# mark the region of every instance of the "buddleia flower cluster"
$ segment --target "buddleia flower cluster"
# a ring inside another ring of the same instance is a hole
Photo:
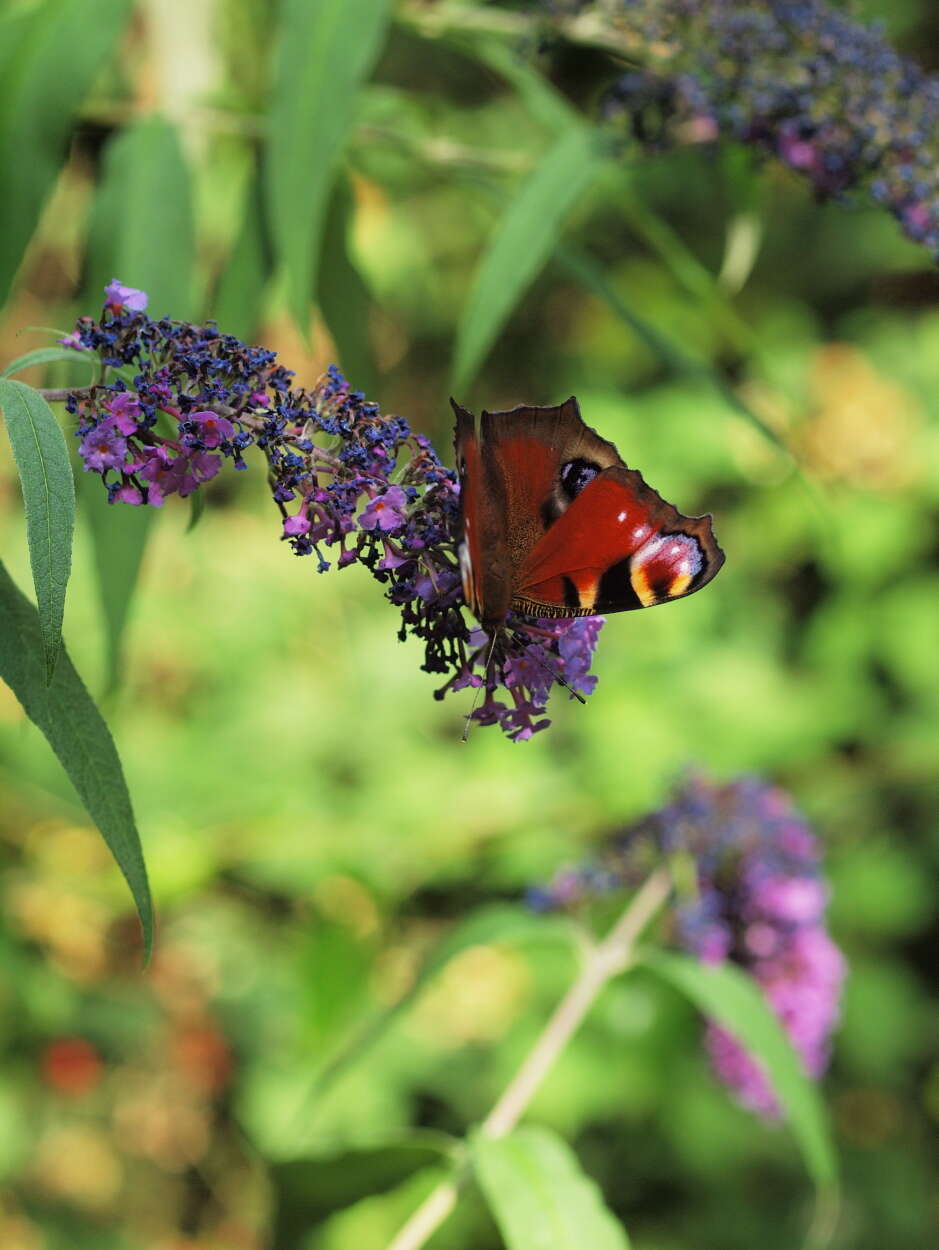
[[[742,779],[721,787],[697,775],[686,781],[667,806],[611,838],[603,854],[584,866],[562,870],[546,888],[534,892],[532,902],[541,909],[572,907],[633,882],[638,861],[654,851],[690,855],[695,866],[698,886],[690,898],[678,901],[675,913],[676,940],[704,964],[736,963],[755,979],[792,1042],[808,1075],[818,1079],[826,1069],[845,970],[844,959],[827,932],[825,921],[828,892],[821,869],[819,844],[785,792],[755,779]],[[712,1021],[706,1025],[705,1043],[714,1071],[744,1106],[768,1118],[779,1114],[778,1102],[760,1066],[725,1028]]]
[[[865,190],[898,219],[907,234],[939,257],[939,80],[893,50],[877,28],[863,26],[830,5],[811,0],[597,0],[573,6],[578,20],[593,19],[596,41],[617,49],[627,47],[640,65],[622,76],[608,96],[607,114],[649,149],[727,138],[758,147],[809,179],[819,196],[839,196],[855,187]]]
[[[386,598],[401,611],[400,639],[413,634],[424,643],[424,671],[447,677],[435,694],[483,686],[486,695],[470,715],[479,725],[498,724],[513,741],[525,740],[550,723],[545,714],[548,694],[557,681],[580,695],[590,694],[596,681],[588,671],[602,620],[538,621],[516,616],[492,648],[486,635],[467,621],[458,567],[459,487],[454,471],[444,466],[426,436],[413,432],[404,417],[384,415],[332,365],[312,388],[298,387],[272,351],[244,343],[214,326],[148,317],[146,294],[114,280],[106,289],[106,302],[99,321],[83,316],[62,343],[99,358],[103,381],[70,393],[66,405],[74,417],[84,470],[100,475],[110,503],[160,508],[169,496],[189,497],[227,466],[244,471],[253,452],[263,455],[281,537],[299,557],[312,557],[319,572],[362,563],[384,587]]]

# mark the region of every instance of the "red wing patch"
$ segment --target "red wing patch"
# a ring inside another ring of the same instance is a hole
[[[580,615],[627,610],[650,606],[688,595],[713,578],[724,559],[712,536],[709,518],[685,518],[667,504],[632,471],[613,468],[602,473],[590,482],[529,552],[519,572],[514,606],[532,614]]]

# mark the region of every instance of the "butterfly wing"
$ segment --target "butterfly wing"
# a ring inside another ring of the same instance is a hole
[[[710,516],[687,518],[647,485],[639,473],[619,464],[595,475],[527,552],[515,574],[513,609],[534,616],[574,616],[607,613],[657,605],[692,593],[711,581],[724,562],[724,554],[714,539]]]
[[[461,540],[459,544],[459,557],[464,596],[468,605],[480,621],[487,625],[503,621],[511,605],[511,572],[506,539],[504,475],[497,462],[483,455],[475,416],[450,398],[456,419],[454,443],[461,490]]]
[[[467,602],[483,624],[501,623],[510,608],[530,615],[570,617],[646,607],[691,594],[714,577],[725,559],[713,536],[710,517],[690,518],[678,512],[623,463],[615,447],[583,423],[574,397],[557,407],[520,406],[512,410],[482,413],[478,432],[474,416],[451,400],[457,418],[456,445],[463,504],[462,571]]]
[[[481,413],[480,436],[483,460],[497,468],[503,479],[506,537],[514,576],[527,554],[558,519],[590,478],[604,469],[623,464],[613,444],[603,439],[583,423],[575,397],[558,406],[520,406],[507,411]]]

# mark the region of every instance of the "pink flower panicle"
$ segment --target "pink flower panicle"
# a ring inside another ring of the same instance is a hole
[[[669,805],[609,841],[605,855],[580,868],[562,870],[546,888],[533,892],[532,903],[541,909],[576,906],[597,895],[635,882],[637,865],[652,845],[660,851],[690,853],[697,870],[697,898],[676,905],[676,934],[680,943],[706,965],[733,961],[755,979],[789,1037],[809,1077],[820,1079],[828,1064],[831,1036],[837,1023],[845,962],[824,926],[828,891],[821,872],[819,845],[785,792],[754,779],[742,779],[721,787],[695,775],[677,793]],[[711,1020],[706,1027],[705,1046],[714,1070],[744,1106],[768,1118],[779,1114],[778,1102],[761,1067],[729,1031]]]

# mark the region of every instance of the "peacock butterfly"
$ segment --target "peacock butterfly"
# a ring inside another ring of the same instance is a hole
[[[518,406],[508,411],[482,412],[478,429],[475,416],[451,399],[456,418],[455,449],[461,488],[462,522],[460,562],[465,600],[485,628],[502,628],[510,610],[534,617],[578,617],[648,607],[692,594],[714,578],[725,559],[713,536],[710,515],[694,518],[682,515],[623,463],[615,447],[583,423],[575,397],[558,406]]]

